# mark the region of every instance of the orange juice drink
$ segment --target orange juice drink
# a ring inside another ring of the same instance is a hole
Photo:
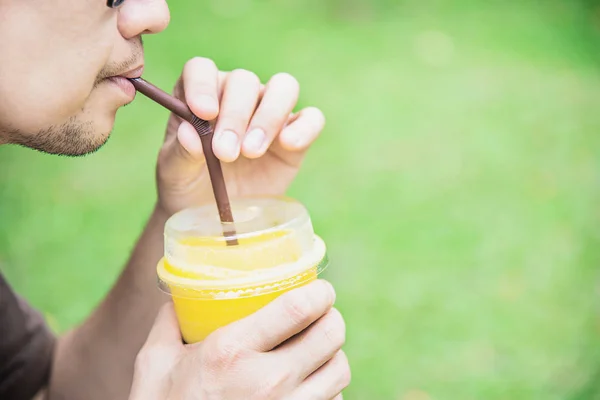
[[[201,341],[216,329],[253,313],[283,293],[314,280],[327,265],[326,248],[324,243],[314,232],[308,212],[303,205],[292,199],[280,197],[263,197],[237,200],[231,203],[235,222],[237,245],[228,245],[222,234],[223,230],[215,205],[207,205],[182,211],[169,219],[165,227],[165,254],[157,268],[160,288],[172,296],[183,338],[189,344]]]

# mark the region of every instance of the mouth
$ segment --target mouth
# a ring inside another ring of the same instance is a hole
[[[120,89],[121,92],[125,94],[126,98],[126,104],[134,100],[136,94],[136,90],[132,83],[128,79],[140,78],[142,74],[144,69],[144,65],[142,65],[118,75],[113,76],[108,78],[107,81],[110,82]]]
[[[144,65],[142,65],[123,73],[116,76],[114,77],[121,77],[130,79],[135,78],[140,78],[144,70]]]

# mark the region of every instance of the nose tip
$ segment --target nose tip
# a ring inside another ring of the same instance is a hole
[[[170,22],[170,13],[166,2],[163,1],[165,11],[161,12],[162,16],[159,21],[156,22],[154,26],[150,31],[151,34],[158,33],[164,31],[168,26]]]
[[[168,6],[165,0],[128,0],[119,8],[118,27],[122,36],[128,39],[143,34],[155,34],[163,31],[168,25],[170,21],[170,14]]]

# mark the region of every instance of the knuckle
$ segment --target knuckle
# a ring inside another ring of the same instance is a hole
[[[226,113],[220,122],[223,127],[223,130],[229,128],[238,134],[241,132],[245,131],[248,122],[246,114],[248,112],[239,108],[227,108]]]
[[[304,390],[302,399],[321,400],[330,400],[326,395],[322,388],[312,385]],[[331,399],[334,400],[336,399]]]
[[[179,78],[175,84],[174,88],[173,89],[173,94],[176,98],[181,99],[184,97],[184,90],[183,85],[184,87],[183,80],[183,75],[185,75],[185,65],[184,67],[183,74]]]
[[[161,148],[159,151],[157,159],[157,165],[159,166],[166,165],[168,161],[170,153],[169,145],[165,143]],[[162,172],[161,168],[157,168],[157,173],[161,173]]]
[[[146,371],[154,369],[158,365],[162,365],[169,362],[173,357],[172,351],[168,346],[158,345],[151,345],[143,348],[140,351],[137,355],[135,360],[134,367],[136,371]]]
[[[280,125],[284,123],[287,117],[277,105],[269,103],[264,103],[260,105],[259,112],[257,112],[253,119],[253,122],[266,127],[273,128]]]
[[[281,118],[276,116],[277,112],[274,108],[268,107],[261,107],[259,112],[255,114],[250,125],[260,127],[268,134],[274,135],[280,131],[282,126],[285,122],[285,118]]]
[[[292,379],[292,374],[290,370],[286,368],[279,368],[270,373],[265,375],[265,377],[259,385],[258,392],[259,396],[256,398],[265,399],[272,399],[279,398],[278,396],[282,392],[282,388]]]
[[[299,90],[300,85],[297,79],[292,75],[288,73],[282,72],[274,75],[271,79],[271,83],[278,85],[284,85],[290,89]]]
[[[284,310],[291,320],[294,325],[304,325],[312,322],[315,311],[314,308],[313,301],[307,293],[306,291],[297,290],[288,293],[288,295],[283,298],[283,304]]]
[[[315,293],[310,297],[318,298],[325,303],[330,307],[334,304],[336,296],[335,290],[332,284],[325,280],[320,279],[315,282],[313,286]]]
[[[148,366],[152,365],[152,362],[153,358],[149,352],[147,348],[143,348],[137,355],[135,361],[134,367],[136,371],[140,371],[145,370]]]
[[[158,346],[147,346],[142,349],[138,354],[136,358],[136,365],[141,366],[152,364],[153,361],[160,360],[163,354],[163,350]]]
[[[215,67],[216,69],[216,65],[213,60],[210,59],[205,57],[204,57],[197,56],[190,59],[185,63],[184,67],[184,71],[187,70],[196,68],[200,66],[206,66]]]
[[[251,82],[254,84],[258,87],[260,84],[260,80],[258,76],[254,73],[248,70],[244,69],[236,69],[231,72],[230,79]]]
[[[205,364],[210,370],[217,371],[227,370],[236,365],[244,357],[244,353],[240,346],[235,342],[222,335],[218,335],[211,341],[206,343]]]
[[[346,355],[342,350],[335,356],[339,358],[338,363],[339,369],[338,378],[341,384],[344,388],[350,385],[352,377],[351,369]]]
[[[327,314],[324,319],[323,333],[330,344],[334,347],[339,349],[345,344],[346,338],[346,329],[344,320],[341,314],[337,309],[333,308]]]
[[[194,57],[185,64],[183,72],[184,81],[183,90],[187,96],[195,96],[205,94],[214,95],[217,83],[216,79],[212,78],[212,74],[207,74],[208,69],[218,69],[213,61],[207,58],[198,57]]]
[[[216,82],[199,81],[194,84],[192,90],[188,94],[188,96],[191,94],[191,97],[188,97],[188,102],[189,100],[193,100],[195,96],[208,95],[212,97],[216,100],[215,96],[216,90]]]

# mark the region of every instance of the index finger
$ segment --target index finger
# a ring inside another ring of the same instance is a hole
[[[219,112],[219,72],[214,62],[210,59],[199,57],[195,57],[187,62],[184,67],[183,74],[183,84],[186,101],[192,112],[201,119],[208,120],[212,120],[216,118]]]
[[[282,343],[305,329],[331,309],[335,300],[335,292],[331,284],[323,280],[317,280],[308,284],[285,293],[255,313],[226,327],[223,333],[233,340],[247,348],[257,351],[264,352],[270,351]]]

